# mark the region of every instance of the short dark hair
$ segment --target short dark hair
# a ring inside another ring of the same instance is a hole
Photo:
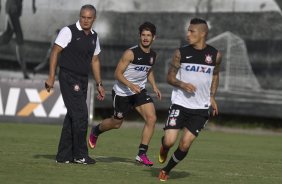
[[[207,22],[203,19],[199,18],[194,18],[190,20],[190,24],[206,24],[207,26]]]
[[[149,22],[145,22],[139,26],[139,32],[140,36],[142,32],[144,30],[150,31],[154,37],[155,33],[156,35],[156,27],[153,23]]]
[[[81,8],[80,12],[85,9],[88,9],[94,11],[94,15],[96,15],[96,9],[93,5],[89,4],[85,4],[87,5],[83,5]]]

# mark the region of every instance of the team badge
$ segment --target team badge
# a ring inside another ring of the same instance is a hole
[[[149,62],[150,62],[151,65],[153,65],[154,61],[153,57],[151,57]]]
[[[176,118],[170,118],[169,123],[170,126],[175,126],[176,124]]]
[[[121,119],[122,117],[123,119],[123,113],[121,112],[116,112],[116,116]]]
[[[74,87],[74,91],[78,92],[79,90],[80,92],[80,88],[78,84],[75,84]]]
[[[204,56],[206,57],[205,60],[205,61],[207,64],[211,64],[213,61],[212,59],[212,55],[208,55],[210,54]]]

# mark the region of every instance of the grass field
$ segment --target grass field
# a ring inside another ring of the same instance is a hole
[[[97,159],[96,165],[58,164],[54,161],[61,128],[61,125],[44,125],[24,124],[0,123],[0,184],[7,184],[84,184],[88,183],[101,184],[136,183],[141,184],[160,183],[157,178],[159,169],[163,166],[157,163],[157,156],[159,148],[159,140],[162,135],[162,131],[159,127],[155,133],[149,148],[148,156],[156,163],[153,167],[145,167],[136,164],[134,160],[137,150],[141,129],[132,127],[128,128],[123,127],[118,130],[114,130],[101,135],[99,139],[97,148],[94,150],[89,150],[91,156]],[[235,133],[231,133],[215,132],[206,130],[202,132],[191,149],[188,156],[171,172],[170,177],[167,183],[212,184],[282,184],[282,179],[281,173],[282,169],[282,135],[250,135]],[[175,147],[170,153],[174,151]]]

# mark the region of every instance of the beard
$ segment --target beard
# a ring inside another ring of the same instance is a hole
[[[151,46],[152,42],[148,43],[150,44],[144,45],[143,42],[141,42],[142,47],[147,48],[149,48]]]

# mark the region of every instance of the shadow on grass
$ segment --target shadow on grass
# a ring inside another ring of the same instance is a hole
[[[102,156],[98,156],[94,159],[98,162],[102,162],[106,163],[119,162],[130,163],[135,164],[136,162],[134,160],[126,158],[118,157],[110,157]]]
[[[190,173],[185,171],[178,171],[180,170],[176,171],[172,170],[169,175],[169,180],[173,179],[177,179],[189,177]],[[144,169],[144,171],[149,172],[151,172],[151,176],[154,177],[158,177],[159,174],[161,169],[160,168],[148,167],[148,169]]]
[[[37,159],[42,158],[51,160],[55,160],[56,159],[56,155],[45,155],[41,154],[43,155],[39,154],[35,154],[37,155],[32,156]]]
[[[118,157],[113,157],[99,156],[95,157],[97,158],[93,157],[98,162],[110,163],[117,162],[121,162],[135,164],[136,162],[134,160],[126,158]],[[55,160],[56,159],[56,155],[47,155],[41,154],[37,154],[33,156],[34,158],[38,159],[42,158],[51,160]]]

